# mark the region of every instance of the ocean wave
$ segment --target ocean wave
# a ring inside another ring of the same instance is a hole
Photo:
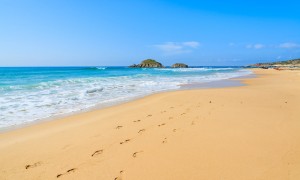
[[[86,70],[105,70],[108,68],[106,67],[87,67],[82,69]]]

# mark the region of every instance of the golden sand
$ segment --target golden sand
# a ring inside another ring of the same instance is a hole
[[[40,123],[0,134],[0,179],[61,179],[146,180],[202,179],[207,180],[251,180],[255,179],[274,180],[300,179],[300,71],[253,70],[258,74],[257,78],[243,80],[248,86],[224,88],[190,90],[160,93],[127,103],[100,110],[83,113],[52,121]]]

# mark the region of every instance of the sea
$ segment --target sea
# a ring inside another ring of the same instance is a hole
[[[202,66],[187,68],[139,68],[117,67],[96,67],[0,67],[0,128],[5,128],[29,123],[31,122],[87,110],[97,107],[104,107],[127,101],[154,93],[180,89],[182,85],[203,83],[223,80],[243,76],[250,75],[251,71],[238,67],[223,66],[215,67]]]

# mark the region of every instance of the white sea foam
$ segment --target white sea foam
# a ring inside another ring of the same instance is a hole
[[[95,67],[99,70],[105,70],[107,68],[105,67]]]

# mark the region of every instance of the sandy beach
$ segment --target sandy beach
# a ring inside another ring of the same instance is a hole
[[[107,108],[79,114],[56,120],[40,123],[0,134],[0,179],[66,179],[141,180],[194,179],[251,180],[256,179],[289,180],[300,179],[300,71],[278,71],[271,69],[266,70],[254,69],[257,77],[242,80],[247,86],[206,89],[195,89],[154,94],[141,99]]]

